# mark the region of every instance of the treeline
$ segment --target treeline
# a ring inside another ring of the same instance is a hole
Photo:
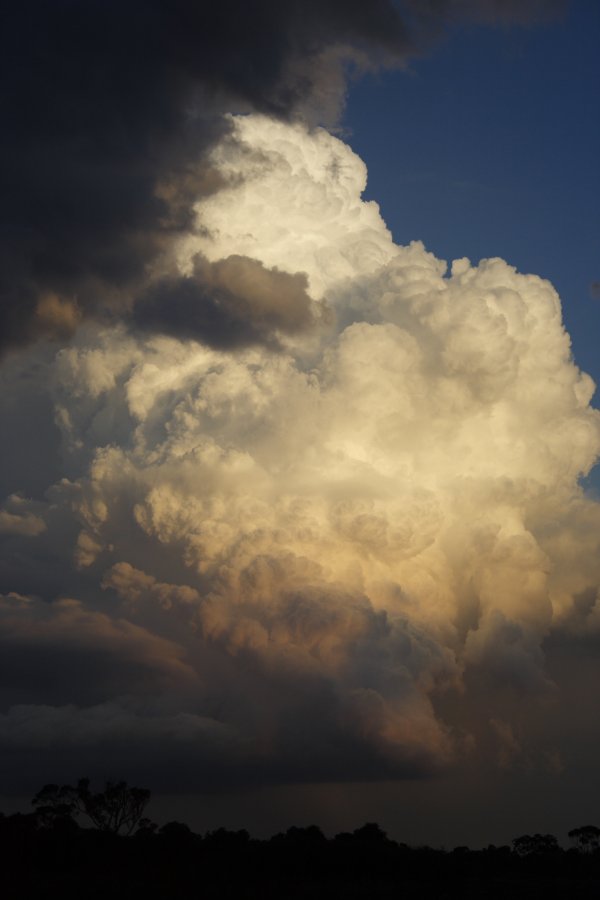
[[[93,792],[84,778],[75,786],[48,785],[34,797],[32,813],[0,816],[0,851],[2,855],[2,896],[9,898],[160,898],[166,900],[192,898],[250,900],[330,900],[334,898],[470,898],[541,897],[600,898],[600,828],[585,825],[570,832],[571,848],[562,849],[553,835],[521,835],[508,846],[489,846],[481,851],[459,846],[451,850],[409,846],[389,839],[379,825],[371,823],[328,839],[317,826],[293,827],[266,840],[252,839],[247,831],[218,830],[196,835],[184,822],[170,822],[159,828],[143,815],[150,793],[123,783],[108,783],[103,791]]]

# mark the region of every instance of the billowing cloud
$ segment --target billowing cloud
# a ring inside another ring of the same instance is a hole
[[[52,753],[67,767],[75,757],[100,774],[106,754],[128,774],[148,741],[144,772],[153,785],[201,785],[208,780],[245,782],[410,777],[438,771],[470,752],[512,767],[521,757],[563,761],[561,743],[525,715],[533,697],[552,719],[566,648],[597,640],[600,506],[578,486],[600,452],[600,415],[590,404],[595,385],[574,364],[555,289],[539,277],[521,274],[501,259],[454,261],[450,270],[419,243],[395,246],[375,204],[362,202],[366,168],[344,143],[324,131],[260,116],[231,118],[226,135],[205,158],[224,186],[194,206],[194,219],[176,247],[171,273],[146,300],[162,319],[162,334],[127,323],[80,323],[67,347],[32,346],[4,371],[17,392],[41,381],[61,437],[47,466],[48,488],[43,499],[29,500],[13,486],[0,514],[4,561],[0,573],[3,670],[19,690],[2,692],[0,752],[14,781],[19,753]]]
[[[188,224],[190,201],[219,188],[220,180],[205,162],[205,152],[224,133],[223,110],[259,110],[284,118],[297,115],[335,117],[344,94],[344,63],[378,57],[382,63],[400,59],[411,44],[402,19],[389,0],[370,3],[368,16],[362,3],[325,0],[281,4],[270,0],[207,2],[157,0],[76,4],[65,0],[51,5],[35,2],[6,5],[3,14],[2,84],[6,85],[2,116],[5,135],[1,152],[3,211],[1,334],[3,348],[42,334],[61,338],[73,331],[81,314],[104,309],[127,312],[131,296],[142,289],[174,237]]]
[[[258,111],[283,120],[334,121],[343,103],[347,70],[404,63],[447,24],[463,17],[520,22],[555,5],[549,0],[492,0],[483,4],[456,2],[421,4],[374,0],[366,5],[360,0],[219,0],[149,0],[91,0],[87,3],[30,1],[3,5],[0,80],[4,87],[0,157],[0,192],[2,196],[2,248],[0,258],[0,352],[41,336],[64,342],[86,315],[128,316],[134,296],[147,296],[148,325],[178,333],[191,295],[209,297],[188,280],[164,287],[173,241],[190,227],[192,201],[220,190],[222,177],[207,162],[207,153],[228,129],[222,113]],[[242,333],[238,307],[228,301],[220,311],[211,298],[203,315],[196,314],[191,336],[222,334],[229,327]],[[166,315],[158,290],[168,293],[171,314]]]

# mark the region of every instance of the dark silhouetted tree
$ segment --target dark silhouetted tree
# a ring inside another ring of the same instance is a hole
[[[388,841],[387,834],[380,827],[377,823],[369,822],[354,830],[353,835],[356,839],[372,843],[384,843]]]
[[[189,826],[185,823],[177,821],[169,821],[160,827],[159,832],[160,835],[171,840],[186,840],[193,836],[193,834]]]
[[[157,824],[145,816],[139,820],[135,836],[137,838],[150,838],[155,834],[158,828]]]
[[[149,801],[151,794],[149,790],[135,787],[129,787],[126,782],[107,782],[103,791],[96,793],[91,792],[89,788],[89,779],[80,779],[77,785],[76,794],[80,807],[99,830],[116,834],[123,833],[127,835],[132,833],[142,818],[145,808]]]
[[[556,837],[550,834],[541,834],[537,833],[533,835],[526,835],[516,838],[512,841],[513,849],[520,857],[545,855],[557,852],[559,847]]]
[[[593,825],[586,825],[572,830],[568,832],[568,836],[579,851],[589,853],[597,851],[600,847],[600,828]]]
[[[244,847],[250,842],[250,835],[246,829],[242,829],[235,831],[231,831],[221,827],[215,830],[207,832],[204,839],[206,843],[215,846],[221,846],[233,849]]]
[[[73,822],[78,815],[85,814],[98,830],[111,833],[130,835],[142,819],[143,813],[151,795],[150,791],[135,787],[129,787],[126,782],[106,782],[104,790],[99,792],[91,792],[89,779],[81,778],[76,786],[47,784],[35,796],[32,803],[36,810],[36,815],[44,826],[55,826],[60,822]]]
[[[285,843],[289,845],[317,846],[326,843],[327,841],[323,833],[319,827],[314,825],[304,827],[292,826],[284,833],[278,833],[271,838],[271,843]]]
[[[75,824],[75,818],[79,812],[75,789],[68,785],[46,784],[34,797],[32,803],[35,809],[36,819],[41,826],[47,828],[54,828],[68,822]]]

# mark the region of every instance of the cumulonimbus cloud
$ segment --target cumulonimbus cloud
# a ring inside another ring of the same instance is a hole
[[[99,677],[74,698],[63,678],[60,695],[48,699],[42,690],[43,670],[32,657],[28,692],[0,721],[0,753],[49,745],[66,760],[76,746],[100,772],[102,741],[128,764],[150,734],[158,749],[147,761],[165,781],[158,757],[173,759],[190,784],[215,777],[242,781],[406,777],[437,771],[465,753],[485,753],[483,733],[500,743],[492,755],[506,766],[532,739],[510,720],[534,695],[551,705],[556,686],[544,660],[548,639],[597,640],[599,505],[578,486],[600,451],[600,415],[590,404],[595,385],[575,366],[553,286],[534,275],[522,275],[501,259],[455,261],[450,269],[418,243],[396,246],[375,205],[361,200],[366,168],[345,144],[325,131],[254,115],[231,118],[226,136],[207,157],[224,184],[218,194],[198,201],[189,230],[177,244],[172,281],[201,279],[213,303],[248,321],[265,322],[278,344],[261,339],[220,344],[202,333],[161,335],[120,324],[81,323],[69,345],[54,353],[42,375],[62,439],[62,472],[39,502],[13,497],[2,514],[7,552],[0,588],[45,598],[6,602],[11,641],[80,659],[80,643],[95,644],[100,658],[112,640],[132,667],[122,666],[121,689]],[[15,373],[34,372],[43,347],[29,347]],[[460,697],[470,724],[448,712],[447,696]],[[192,292],[185,302],[194,321]]]

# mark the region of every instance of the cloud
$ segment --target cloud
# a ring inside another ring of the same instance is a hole
[[[191,283],[170,284],[168,294],[178,309],[167,316],[150,283],[162,280],[169,263],[173,240],[189,229],[194,201],[218,192],[222,179],[207,162],[207,155],[228,129],[222,113],[258,111],[280,120],[334,121],[343,103],[347,70],[402,64],[446,23],[462,17],[522,21],[554,4],[536,0],[479,4],[455,2],[419,5],[381,0],[364,5],[360,0],[269,0],[205,2],[156,0],[123,2],[92,0],[84,5],[63,0],[53,3],[8,4],[3,13],[4,48],[1,57],[4,139],[0,154],[0,190],[3,200],[0,306],[1,352],[43,336],[65,341],[83,316],[129,316],[133,297],[150,293],[149,320],[156,328],[181,329],[182,306],[188,306]],[[219,319],[212,299],[205,314],[192,317],[192,330],[240,329],[243,322],[229,310]]]
[[[280,777],[282,769],[297,779],[312,771],[320,777],[337,777],[339,771],[373,773],[379,765],[382,771],[408,774],[440,765],[452,754],[452,736],[437,722],[430,704],[418,686],[429,688],[454,680],[456,673],[452,657],[426,635],[403,620],[389,622],[385,614],[376,612],[367,598],[331,585],[292,588],[295,578],[284,565],[293,566],[297,579],[303,567],[302,561],[259,558],[243,574],[243,599],[224,592],[205,595],[188,587],[164,584],[125,563],[116,564],[105,576],[104,587],[114,589],[127,604],[128,615],[146,621],[152,614],[178,621],[191,639],[190,656],[202,672],[202,664],[197,657],[199,644],[219,658],[220,683],[213,688],[213,703],[221,704],[227,695],[232,723],[241,731],[250,729],[273,770],[270,779]],[[310,734],[305,718],[310,708]]]
[[[300,271],[307,275],[309,295],[319,301],[329,285],[342,279],[377,270],[397,252],[376,204],[362,201],[360,196],[366,185],[367,169],[346,144],[322,130],[313,130],[310,142],[306,141],[306,128],[300,123],[285,126],[264,117],[230,118],[231,136],[211,151],[210,163],[222,173],[225,185],[218,195],[195,205],[195,229],[178,243],[176,253],[180,268],[191,275],[197,252],[215,263],[237,253],[258,260],[267,268],[276,268],[293,274]]]
[[[501,768],[506,769],[512,768],[516,761],[522,754],[522,748],[517,738],[515,737],[512,726],[508,723],[492,718],[489,723],[497,738],[499,746],[498,751],[498,764]]]
[[[35,536],[46,530],[46,525],[42,518],[34,513],[30,507],[36,506],[18,495],[12,495],[8,499],[4,509],[0,509],[0,534],[10,534]]]
[[[149,267],[155,266],[174,236],[188,225],[190,201],[218,189],[219,182],[203,157],[226,127],[221,114],[232,106],[240,110],[256,109],[285,119],[311,108],[334,116],[344,92],[343,61],[353,57],[396,59],[408,46],[402,21],[389,0],[377,0],[366,17],[361,3],[334,1],[280,4],[267,0],[249,3],[227,0],[223,3],[167,2],[91,2],[84,8],[65,0],[50,6],[40,1],[5,9],[3,33],[19,53],[2,53],[2,83],[7,85],[3,116],[4,132],[11,137],[3,142],[0,170],[3,174],[2,343],[4,348],[40,335],[72,333],[80,315],[104,309],[128,311],[131,294],[143,288]]]
[[[246,764],[247,749],[231,729],[210,718],[190,713],[149,711],[128,697],[85,707],[74,705],[17,704],[0,716],[0,751],[4,766],[1,784],[6,795],[15,789],[32,792],[53,778],[68,783],[82,767],[94,778],[123,777],[131,782],[151,783],[158,788],[187,789],[196,783],[206,787],[205,771],[209,769],[218,776],[220,770],[235,771],[236,765]],[[31,768],[23,772],[23,755],[31,761]],[[162,773],[171,773],[164,779]]]
[[[105,757],[126,776],[141,755],[149,783],[163,786],[423,777],[453,766],[466,752],[510,764],[521,745],[531,760],[563,759],[561,743],[547,733],[565,665],[555,666],[557,648],[596,638],[600,506],[578,486],[600,452],[600,415],[590,404],[595,385],[574,364],[555,289],[538,276],[521,274],[503,260],[456,260],[449,270],[419,243],[395,246],[376,205],[362,200],[366,168],[347,146],[323,130],[261,116],[239,116],[205,159],[224,185],[218,194],[199,198],[165,275],[141,301],[140,325],[153,307],[163,332],[122,321],[80,321],[68,346],[33,346],[4,370],[8,385],[34,396],[36,384],[60,435],[44,496],[31,502],[15,494],[4,506],[2,589],[21,596],[5,599],[1,622],[7,687],[0,724],[0,748],[11,780],[18,778],[18,753],[42,756],[51,745],[60,765],[101,773]],[[528,712],[534,699],[541,711],[535,723]]]
[[[164,278],[152,284],[140,298],[135,308],[134,321],[139,327],[186,339],[194,339],[221,349],[262,343],[274,347],[278,347],[278,335],[306,331],[318,321],[318,311],[307,292],[307,279],[303,273],[291,274],[267,268],[252,258],[234,255],[211,264],[198,255],[194,260],[192,273]]]
[[[9,699],[13,705],[15,700],[59,704],[93,699],[106,700],[121,692],[121,685],[127,684],[129,690],[142,695],[158,686],[185,685],[194,674],[182,661],[182,653],[176,645],[129,621],[84,607],[79,601],[64,598],[51,603],[38,599],[12,594],[0,598],[0,642],[2,654],[0,690],[4,706]]]

